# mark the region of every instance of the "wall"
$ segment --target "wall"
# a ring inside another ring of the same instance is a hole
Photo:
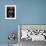
[[[46,24],[46,0],[0,0],[0,44],[7,44],[8,42],[7,35],[8,37],[9,32],[12,32],[10,31],[14,32],[15,31],[17,35],[18,30],[17,29],[17,25],[20,24]],[[6,20],[5,17],[5,5],[7,5],[8,4],[16,4],[16,20]],[[17,40],[16,38],[16,42],[17,44]]]

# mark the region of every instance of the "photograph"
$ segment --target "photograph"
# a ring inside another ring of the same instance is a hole
[[[36,24],[38,25],[34,24],[36,25],[32,24],[19,24],[18,27],[18,41],[20,44],[20,46],[24,46],[28,44],[28,46],[31,46],[32,42],[35,42],[46,41],[46,25],[40,25]]]
[[[16,5],[5,5],[5,19],[16,19]]]

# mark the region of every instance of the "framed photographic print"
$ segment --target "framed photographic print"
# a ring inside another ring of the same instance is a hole
[[[5,5],[5,19],[16,19],[16,5]]]

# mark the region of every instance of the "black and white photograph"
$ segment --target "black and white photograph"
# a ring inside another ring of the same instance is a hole
[[[42,44],[43,45],[42,43],[46,42],[46,25],[34,25],[34,24],[31,25],[31,24],[20,24],[18,25],[18,41],[20,46],[32,46],[33,45],[34,46],[35,43],[37,45],[38,44],[38,45],[41,45]],[[41,43],[41,44],[40,43]]]
[[[16,5],[5,5],[5,19],[16,19]]]

